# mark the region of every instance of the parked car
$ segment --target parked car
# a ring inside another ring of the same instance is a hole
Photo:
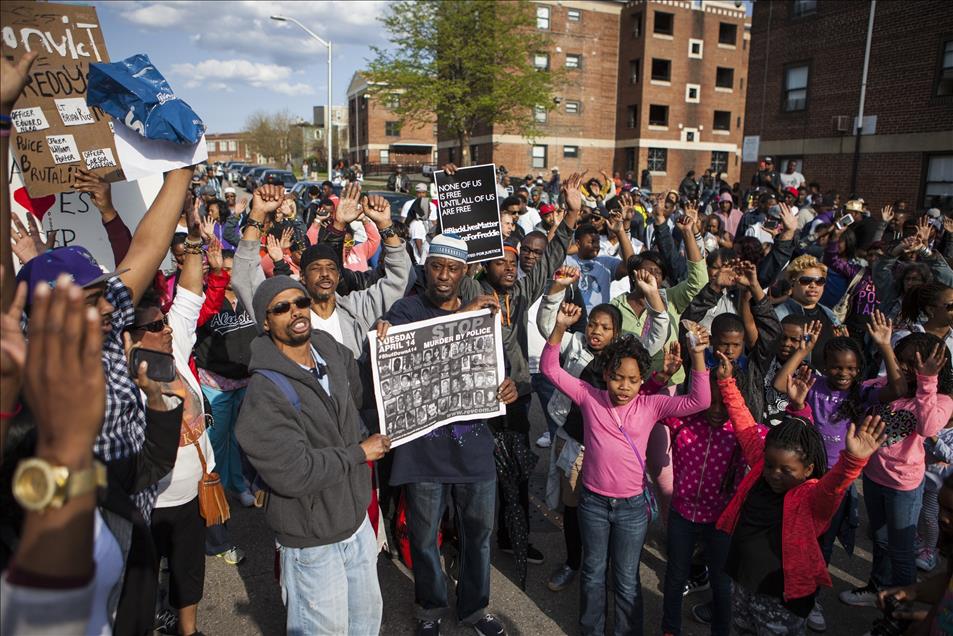
[[[247,164],[239,169],[237,173],[237,183],[243,187],[247,187],[247,179],[250,173],[257,168],[262,167],[255,164]]]
[[[279,185],[283,185],[286,192],[290,191],[292,187],[296,184],[297,180],[292,172],[284,170],[265,170],[259,178],[259,185],[268,184]]]
[[[245,179],[246,183],[245,186],[249,191],[253,191],[262,185],[261,176],[272,168],[266,167],[256,167],[247,174]]]
[[[366,193],[369,195],[378,195],[383,197],[389,202],[390,206],[391,218],[394,220],[399,220],[403,206],[406,202],[413,199],[414,197],[406,194],[389,191],[371,191]]]
[[[298,181],[291,187],[291,192],[297,199],[302,200],[307,199],[307,193],[311,186],[321,187],[321,182],[303,180],[305,181]]]
[[[239,170],[243,167],[250,164],[239,161],[230,161],[225,163],[226,176],[228,180],[234,183],[237,183]]]

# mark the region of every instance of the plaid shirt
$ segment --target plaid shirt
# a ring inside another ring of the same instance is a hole
[[[117,277],[107,281],[104,298],[115,307],[111,319],[111,332],[104,337],[102,357],[106,380],[106,399],[105,420],[101,431],[94,444],[94,453],[105,462],[127,457],[139,452],[143,444],[146,424],[144,407],[140,398],[140,391],[130,375],[122,338],[123,330],[134,323],[134,307],[129,289]],[[156,485],[133,495],[133,501],[148,520],[156,498]]]

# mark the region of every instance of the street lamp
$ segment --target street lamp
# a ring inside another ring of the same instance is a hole
[[[327,111],[325,117],[325,125],[326,143],[328,180],[332,179],[332,164],[333,160],[332,147],[332,119],[331,115],[332,101],[332,45],[330,41],[326,41],[305,26],[295,18],[277,15],[272,15],[271,19],[276,21],[285,22],[291,22],[299,27],[312,37],[328,48],[328,76]]]

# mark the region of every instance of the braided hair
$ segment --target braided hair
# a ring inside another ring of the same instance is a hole
[[[816,427],[808,420],[799,416],[785,415],[782,422],[768,431],[765,441],[765,446],[794,452],[805,465],[813,465],[813,471],[808,478],[821,478],[827,470],[827,455],[822,436]]]
[[[613,373],[619,369],[623,359],[628,358],[635,359],[639,368],[640,374],[644,379],[649,372],[651,361],[651,356],[639,340],[633,334],[628,334],[616,339],[607,345],[599,355],[601,368],[607,373]]]
[[[921,332],[916,332],[903,337],[894,348],[896,356],[899,360],[908,356],[913,357],[918,351],[923,359],[929,356],[938,344],[945,355],[945,363],[939,372],[938,379],[937,394],[953,395],[953,366],[949,352],[943,340],[932,334]],[[908,386],[908,396],[915,396],[915,386]]]
[[[834,336],[826,343],[823,354],[825,366],[831,363],[835,353],[853,353],[856,358],[858,367],[858,373],[850,387],[848,395],[841,403],[835,413],[835,417],[848,419],[852,421],[860,418],[863,414],[860,408],[861,404],[861,381],[866,364],[865,356],[862,348],[855,339],[845,336]]]
[[[914,324],[920,322],[920,317],[923,312],[923,308],[935,306],[939,298],[941,293],[948,289],[948,287],[938,282],[932,282],[915,286],[905,291],[902,299],[899,317],[905,322],[909,324]]]

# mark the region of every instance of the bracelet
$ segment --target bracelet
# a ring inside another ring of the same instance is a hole
[[[184,245],[191,247],[202,247],[204,243],[203,239],[199,238],[195,240],[192,240],[191,237],[187,237],[184,241]]]
[[[199,246],[184,244],[183,250],[186,254],[199,255],[203,254],[202,246],[200,244]]]
[[[931,256],[932,254],[932,250],[928,247],[925,246],[919,250],[918,253],[921,257],[927,258]]]
[[[12,120],[11,116],[2,114],[0,114],[0,126],[9,126],[12,124]]]
[[[250,226],[251,227],[257,228],[260,232],[264,232],[264,223],[260,221],[256,221],[249,218],[246,223],[246,227]]]
[[[0,412],[0,420],[11,419],[19,415],[22,410],[22,403],[18,403],[15,409],[11,412]]]
[[[3,127],[1,128],[0,129],[0,137],[10,137],[11,133],[11,129],[8,127]]]

